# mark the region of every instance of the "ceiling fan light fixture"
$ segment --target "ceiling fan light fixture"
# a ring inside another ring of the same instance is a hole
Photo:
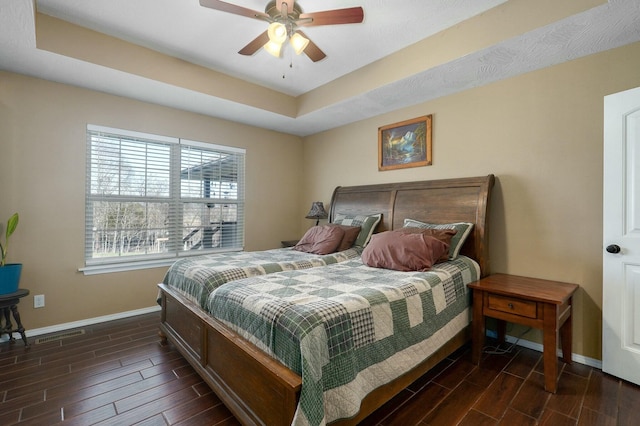
[[[364,11],[362,7],[351,7],[321,11],[309,13],[304,13],[297,0],[270,0],[265,8],[265,13],[220,0],[200,0],[200,5],[207,8],[268,22],[268,29],[260,34],[237,52],[242,55],[249,56],[253,55],[262,48],[269,51],[273,56],[281,57],[281,51],[285,42],[289,37],[292,48],[299,55],[303,52],[312,62],[317,62],[325,58],[326,54],[312,41],[308,39],[302,31],[298,32],[297,27],[361,23],[364,19]]]
[[[269,25],[267,33],[270,41],[281,45],[281,44],[285,42],[287,37],[287,30],[284,24],[277,22],[273,22]]]
[[[297,32],[292,35],[290,39],[290,43],[296,54],[299,55],[304,52],[309,43],[309,39],[306,38]]]
[[[267,52],[275,57],[280,57],[281,50],[282,46],[282,44],[270,40],[263,46],[264,48]]]

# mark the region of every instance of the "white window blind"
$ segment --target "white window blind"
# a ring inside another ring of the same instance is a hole
[[[244,238],[244,150],[235,148],[89,125],[87,129],[87,169],[85,265],[94,265],[174,258],[183,255],[242,249]]]

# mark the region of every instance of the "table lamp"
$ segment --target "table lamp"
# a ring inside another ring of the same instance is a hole
[[[309,212],[306,216],[307,219],[316,219],[316,226],[318,226],[320,219],[324,219],[329,216],[325,210],[322,202],[317,201],[313,202],[311,208]]]

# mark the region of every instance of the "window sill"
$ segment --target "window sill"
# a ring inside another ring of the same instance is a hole
[[[118,272],[122,272],[160,267],[167,267],[174,263],[177,258],[169,258],[167,259],[162,259],[141,261],[121,263],[101,264],[86,266],[77,270],[85,275],[92,275]]]
[[[218,253],[243,251],[243,248],[230,249],[214,251],[201,251],[187,255],[185,254],[176,257],[160,258],[126,262],[103,263],[88,265],[77,270],[85,275],[92,275],[119,272],[123,272],[135,270],[148,269],[162,267],[167,267],[171,265],[177,260],[186,257],[198,256]]]

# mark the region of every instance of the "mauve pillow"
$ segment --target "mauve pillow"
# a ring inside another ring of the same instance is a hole
[[[358,236],[361,229],[361,226],[351,226],[336,224],[327,224],[327,226],[331,226],[338,227],[344,231],[344,235],[336,251],[343,251],[348,249],[352,247]]]
[[[307,231],[302,238],[293,248],[293,249],[304,252],[318,254],[327,254],[335,252],[344,237],[344,231],[339,227],[323,225],[324,226],[314,226]]]
[[[403,271],[427,271],[442,257],[443,252],[448,252],[449,246],[437,238],[419,233],[407,233],[387,231],[378,234],[374,234],[362,254],[362,260],[367,266]]]
[[[403,225],[405,227],[412,227],[438,229],[456,229],[457,231],[456,235],[452,238],[449,250],[449,260],[455,259],[458,255],[467,238],[473,230],[474,224],[469,222],[462,222],[443,224],[435,224],[423,222],[407,218],[405,218]]]
[[[457,230],[452,228],[448,229],[423,228],[413,227],[404,227],[395,230],[392,232],[403,233],[420,233],[424,235],[433,237],[445,243],[449,247],[450,247],[453,236],[456,236]],[[437,263],[449,260],[449,252],[447,251],[438,259],[436,263]]]

